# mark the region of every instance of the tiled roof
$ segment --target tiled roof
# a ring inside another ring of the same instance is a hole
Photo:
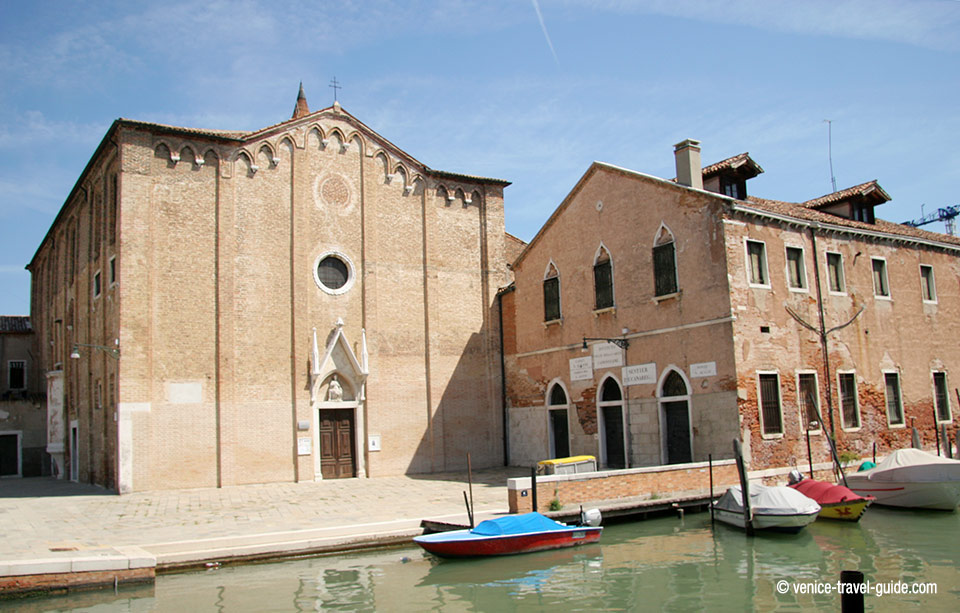
[[[727,169],[739,169],[745,165],[755,172],[754,176],[764,172],[762,168],[750,157],[748,152],[745,152],[707,166],[702,169],[702,177],[708,177]]]
[[[28,316],[0,316],[0,333],[31,333],[32,329],[30,324],[30,320]]]
[[[960,245],[960,237],[955,237],[945,234],[928,231],[901,224],[878,219],[873,224],[845,218],[823,212],[807,205],[810,201],[803,203],[792,203],[748,196],[746,204],[751,207],[783,216],[792,217],[805,221],[817,222],[850,228],[854,230],[880,232],[885,234],[898,235],[908,238]],[[844,191],[850,191],[863,186],[857,186]]]
[[[872,197],[880,203],[889,201],[891,198],[879,184],[875,179],[861,184],[804,202],[801,206],[817,209],[845,200],[855,196],[868,197]]]
[[[252,133],[248,131],[206,129],[189,128],[130,119],[120,118],[119,121],[127,125],[138,126],[148,129],[190,134],[200,136],[206,136],[215,138],[240,140]]]

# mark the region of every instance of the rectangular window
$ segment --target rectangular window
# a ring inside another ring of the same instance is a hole
[[[94,298],[101,296],[101,274],[99,270],[94,274],[93,283],[93,292]]]
[[[886,262],[882,259],[874,258],[872,261],[873,279],[875,296],[887,298],[890,297],[890,293],[887,279]]]
[[[843,269],[842,254],[827,252],[827,257],[828,279],[829,285],[829,291],[836,293],[845,293],[845,283]]]
[[[806,289],[806,277],[803,256],[803,249],[795,247],[786,247],[787,272],[788,286],[792,289]]]
[[[109,261],[109,282],[111,286],[115,285],[117,281],[116,270],[116,256],[112,256]]]
[[[937,418],[937,422],[951,422],[952,418],[949,399],[949,395],[946,378],[946,373],[942,372],[934,372],[933,376],[935,396],[935,402]]]
[[[675,244],[671,242],[654,247],[653,257],[655,280],[655,296],[662,296],[676,293],[678,289],[676,270],[675,251]]]
[[[886,399],[888,422],[889,426],[900,425],[904,425],[904,419],[900,392],[899,373],[884,373],[886,393]]]
[[[552,277],[544,280],[543,284],[544,302],[544,315],[545,321],[552,321],[560,319],[561,315],[560,306],[559,277]]]
[[[803,373],[798,375],[798,402],[802,419],[802,425],[805,430],[818,431],[822,428],[820,422],[818,406],[818,395],[816,375],[811,373]]]
[[[749,281],[751,285],[769,286],[765,251],[765,244],[761,242],[755,241],[747,240],[748,271],[749,275]]]
[[[22,390],[26,389],[26,361],[18,360],[13,360],[8,362],[8,388],[11,390]]]
[[[842,428],[847,429],[856,429],[860,427],[860,420],[857,394],[856,377],[855,373],[838,373],[841,408]]]
[[[97,378],[95,386],[95,401],[94,406],[98,409],[102,409],[102,384],[100,379]]]
[[[594,267],[595,289],[595,308],[598,310],[613,307],[614,303],[612,275],[612,266],[608,257],[597,262]]]
[[[759,374],[761,415],[762,431],[764,435],[779,435],[783,434],[779,384],[779,378],[777,374]]]
[[[936,295],[934,275],[932,266],[926,265],[920,265],[921,291],[922,298],[924,302],[936,302],[937,298]]]

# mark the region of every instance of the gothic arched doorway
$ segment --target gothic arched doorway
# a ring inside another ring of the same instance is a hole
[[[662,460],[665,464],[687,463],[692,461],[692,443],[689,404],[690,398],[689,387],[682,373],[674,368],[668,368],[664,375],[659,386],[660,418],[661,422]]]
[[[602,384],[598,396],[598,418],[600,433],[600,459],[602,467],[615,469],[626,468],[626,453],[624,419],[624,407],[622,390],[616,379],[611,376],[606,378]]]

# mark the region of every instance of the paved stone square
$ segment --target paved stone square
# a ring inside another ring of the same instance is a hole
[[[467,523],[462,491],[468,490],[466,473],[254,485],[144,492],[119,496],[96,487],[44,478],[0,481],[0,517],[6,529],[0,543],[0,576],[17,574],[23,563],[42,561],[56,563],[99,556],[154,557],[158,566],[213,559],[220,555],[260,555],[297,550],[309,545],[335,546],[339,543],[372,542],[384,537],[408,536],[418,532],[422,518]],[[478,514],[489,515],[507,511],[507,478],[525,475],[524,469],[497,469],[473,472],[473,502]]]

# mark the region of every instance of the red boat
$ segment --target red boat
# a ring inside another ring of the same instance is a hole
[[[595,526],[571,526],[555,521],[535,512],[520,515],[506,516],[484,521],[472,529],[451,531],[414,537],[414,541],[426,551],[440,557],[468,557],[506,555],[570,547],[598,541],[603,527]]]
[[[790,487],[815,500],[822,507],[818,517],[830,519],[836,519],[850,521],[858,521],[868,506],[876,499],[872,496],[862,496],[852,491],[846,487],[812,479],[805,479],[798,475],[791,475]],[[796,482],[797,477],[802,480]]]

